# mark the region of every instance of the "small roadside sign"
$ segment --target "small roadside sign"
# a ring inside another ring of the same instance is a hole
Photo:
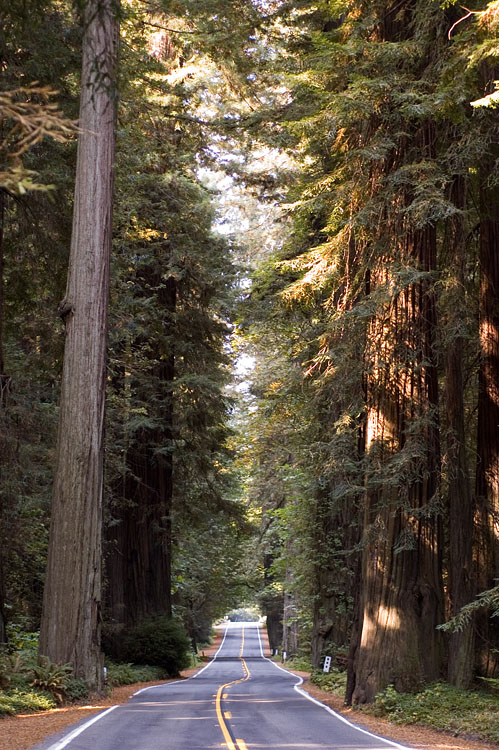
[[[326,656],[324,660],[323,672],[328,673],[330,672],[331,664],[331,656]]]

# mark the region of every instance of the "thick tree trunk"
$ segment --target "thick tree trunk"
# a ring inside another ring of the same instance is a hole
[[[472,561],[473,519],[473,503],[466,449],[463,365],[464,342],[462,333],[463,307],[466,303],[464,292],[466,249],[464,214],[459,212],[451,221],[448,245],[450,249],[449,266],[452,275],[449,280],[449,290],[445,300],[447,339],[445,354],[445,402],[447,418],[447,435],[446,458],[448,482],[448,512],[449,558],[448,581],[449,615],[454,617],[463,606],[472,600],[474,591]],[[474,630],[471,626],[460,632],[451,633],[449,642],[448,677],[450,683],[463,688],[469,687],[473,677],[474,647]],[[465,178],[456,177],[453,184],[451,199],[460,212],[465,212]]]
[[[364,528],[366,536],[363,560],[362,627],[359,647],[356,655],[354,703],[371,702],[378,691],[390,684],[403,691],[413,689],[440,676],[440,655],[439,636],[435,629],[443,617],[441,593],[438,522],[434,508],[439,455],[435,422],[437,410],[436,393],[436,372],[433,365],[434,301],[426,284],[422,282],[409,286],[395,301],[392,311],[393,343],[390,353],[386,349],[386,320],[380,318],[372,332],[375,338],[384,340],[381,351],[375,355],[368,395],[368,415],[366,453],[375,473],[377,464],[384,473],[391,463],[396,471],[402,471],[398,479],[390,481],[390,469],[380,489],[373,488],[380,481],[372,474],[366,496]],[[414,250],[432,253],[435,233],[429,228],[414,239]],[[406,465],[396,467],[397,459]]]
[[[4,307],[3,303],[4,289],[4,244],[3,240],[4,236],[5,195],[4,191],[0,188],[0,381],[2,392],[0,403],[0,408],[3,408],[4,404],[3,392],[4,376],[3,343],[3,317]],[[3,573],[2,555],[3,545],[2,533],[3,525],[3,505],[1,495],[0,498],[0,645],[6,642],[5,616],[5,593]]]
[[[293,581],[294,577],[291,568],[287,567],[286,571],[283,604],[283,632],[282,647],[288,658],[295,656],[298,652],[299,640],[299,634],[297,616],[296,596],[293,591]],[[292,542],[288,539],[287,546],[287,554],[292,556]]]
[[[4,306],[4,231],[5,209],[5,194],[4,190],[0,188],[0,376],[3,382],[4,374],[3,339],[3,328]]]
[[[499,578],[499,319],[499,189],[496,183],[496,161],[499,156],[499,136],[495,120],[490,130],[494,138],[489,156],[483,160],[480,172],[480,268],[481,272],[480,293],[480,331],[481,363],[479,377],[477,461],[478,586],[481,591],[496,585],[495,579]],[[482,674],[491,675],[498,665],[498,657],[490,647],[496,640],[499,634],[499,625],[486,614],[479,617],[479,669]],[[496,79],[499,71],[483,69],[485,82]]]
[[[438,431],[438,378],[435,349],[436,305],[430,279],[425,276],[398,291],[373,318],[366,351],[367,393],[366,454],[368,471],[365,504],[360,640],[355,654],[353,703],[372,702],[376,693],[391,684],[402,691],[412,690],[441,676],[441,638],[436,627],[443,619],[443,593],[441,575],[441,527],[437,498],[440,457]],[[402,194],[399,206],[393,205],[393,216],[384,229],[384,245],[398,248],[398,255],[391,260],[403,267],[429,273],[436,269],[436,233],[432,225],[418,230],[405,226],[404,209],[412,196]],[[371,276],[371,285],[390,289],[393,282],[388,258],[382,258]],[[422,127],[414,144],[422,158],[431,156],[434,138],[432,125]],[[403,157],[406,144],[402,144],[398,157]]]
[[[5,594],[3,574],[3,567],[1,555],[0,556],[0,647],[6,643],[6,622],[4,612],[4,606]]]
[[[293,594],[287,592],[284,594],[283,615],[283,633],[282,648],[288,658],[296,656],[298,650],[299,640],[298,623],[296,619],[297,610],[295,598]]]
[[[40,639],[40,653],[55,662],[71,662],[75,674],[93,688],[101,688],[102,675],[100,646],[102,493],[107,323],[112,220],[115,113],[115,84],[118,23],[115,0],[89,0],[85,6],[79,136],[72,239],[66,297],[59,309],[66,326],[66,338],[49,547]]]
[[[272,592],[261,598],[261,604],[263,612],[266,617],[266,625],[269,642],[269,646],[272,651],[280,649],[282,645],[283,635],[283,616],[284,602],[282,593]],[[269,591],[274,579],[271,570],[273,562],[273,558],[271,554],[264,554],[264,582]]]

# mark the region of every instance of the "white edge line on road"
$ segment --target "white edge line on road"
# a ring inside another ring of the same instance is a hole
[[[80,726],[64,738],[53,745],[49,746],[48,750],[63,750],[71,742],[93,724],[115,709],[120,707],[116,705],[99,714],[84,724]],[[195,674],[185,680],[179,680],[172,682],[143,688],[133,693],[131,697],[136,696],[143,692],[150,690],[177,684],[196,677],[213,664],[224,644],[228,629],[226,628],[224,632],[224,636],[220,645],[217,651],[209,663]]]
[[[351,722],[340,714],[336,712],[328,706],[322,703],[311,696],[304,690],[300,687],[303,683],[303,678],[282,667],[264,655],[263,646],[259,627],[258,629],[258,635],[260,643],[260,649],[262,657],[271,663],[278,669],[298,679],[298,681],[294,686],[294,690],[312,702],[324,709],[336,718],[356,730],[360,732],[376,739],[381,740],[387,743],[398,750],[414,750],[392,741],[361,728]]]
[[[116,705],[99,714],[88,721],[84,724],[78,727],[65,737],[49,747],[49,750],[62,750],[73,740],[93,724],[117,708],[119,707]]]

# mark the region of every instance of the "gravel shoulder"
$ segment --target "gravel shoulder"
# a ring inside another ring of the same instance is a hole
[[[114,688],[109,697],[93,696],[85,705],[69,706],[36,714],[22,715],[0,719],[0,750],[28,750],[53,735],[55,741],[58,735],[64,728],[88,719],[108,707],[125,703],[135,692],[143,687],[161,684],[161,682],[149,682]],[[355,724],[372,732],[417,750],[499,750],[499,744],[490,744],[456,737],[419,726],[397,726],[383,719],[369,716],[360,711],[345,707],[341,699],[316,687],[310,683],[308,673],[292,671],[304,679],[303,687],[312,697],[328,706]],[[204,657],[207,661],[217,650],[222,637],[218,633],[212,646],[204,650]],[[189,678],[198,670],[193,668],[182,672],[181,679]]]

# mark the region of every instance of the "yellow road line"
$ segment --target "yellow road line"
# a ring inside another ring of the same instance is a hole
[[[221,710],[221,693],[225,686],[221,686],[217,694],[216,703],[216,710],[218,721],[222,731],[228,750],[237,750],[234,744],[230,735]]]
[[[228,728],[225,719],[233,718],[229,712],[222,713],[221,701],[229,696],[223,691],[233,685],[247,681],[251,675],[245,660],[242,655],[244,648],[244,626],[242,632],[242,640],[239,658],[241,659],[242,665],[245,673],[245,677],[238,680],[234,680],[219,687],[215,700],[217,718],[224,737],[227,750],[247,750],[244,740],[236,740],[237,746],[232,739]]]

